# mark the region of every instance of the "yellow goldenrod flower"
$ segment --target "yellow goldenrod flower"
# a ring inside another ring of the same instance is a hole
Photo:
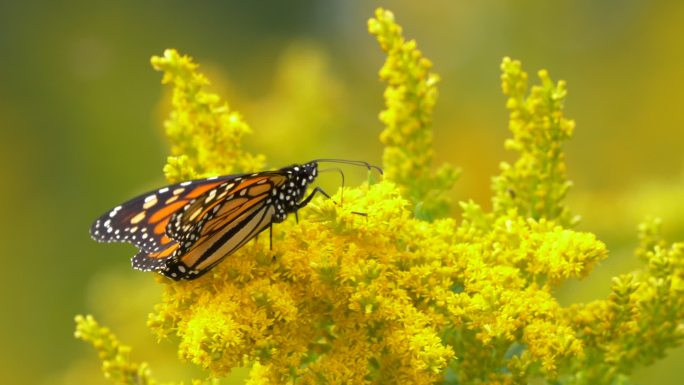
[[[118,384],[139,384],[152,385],[156,383],[150,376],[150,371],[146,363],[142,363],[138,364],[131,361],[129,356],[131,351],[130,347],[121,344],[116,338],[107,328],[101,327],[93,317],[89,315],[84,317],[80,315],[75,317],[76,325],[75,337],[91,343],[98,351],[99,357],[102,362],[102,369],[106,378],[110,379]]]
[[[383,159],[386,178],[396,183],[404,194],[413,204],[416,215],[421,218],[430,219],[447,213],[449,201],[445,194],[452,186],[459,173],[448,165],[442,166],[433,177],[431,173],[433,150],[432,114],[438,93],[436,86],[440,76],[430,71],[432,64],[418,49],[415,40],[406,41],[403,36],[401,26],[395,23],[392,12],[379,8],[374,17],[368,21],[368,29],[377,39],[381,49],[387,54],[387,59],[379,74],[381,79],[387,83],[385,94],[386,109],[380,113],[379,118],[385,126],[380,138],[385,147]]]
[[[532,87],[528,96],[528,74],[521,69],[520,62],[505,58],[501,66],[502,72],[502,91],[508,98],[506,105],[510,112],[509,127],[514,137],[506,141],[506,148],[520,152],[520,156],[515,164],[501,163],[501,174],[493,179],[495,213],[502,214],[512,208],[519,210],[519,214],[537,219],[544,218],[558,221],[565,226],[571,226],[577,222],[578,218],[572,216],[562,202],[571,184],[567,179],[562,142],[571,138],[575,125],[574,121],[564,117],[563,105],[567,92],[564,80],[554,84],[545,70],[537,72],[542,85]]]
[[[198,67],[189,56],[181,56],[175,49],[167,49],[162,56],[152,56],[151,63],[155,69],[164,73],[161,83],[173,85],[172,105],[173,109],[169,118],[164,124],[167,136],[172,143],[171,153],[164,171],[169,182],[173,182],[206,176],[231,174],[239,171],[244,172],[262,169],[264,161],[263,156],[250,154],[240,149],[240,144],[243,136],[252,132],[237,112],[231,111],[226,102],[222,103],[218,95],[202,90],[210,81],[202,74],[196,71]]]

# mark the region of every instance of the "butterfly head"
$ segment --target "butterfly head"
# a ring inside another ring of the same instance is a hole
[[[300,206],[300,201],[305,195],[309,184],[312,183],[318,174],[317,163],[312,162],[304,164],[297,164],[282,168],[278,172],[287,178],[286,182],[272,191],[275,210],[274,221],[279,222],[284,221],[288,213],[295,212]]]

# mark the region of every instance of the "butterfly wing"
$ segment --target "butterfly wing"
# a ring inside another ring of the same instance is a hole
[[[190,202],[209,191],[239,176],[232,175],[218,178],[209,178],[184,182],[168,186],[136,197],[118,206],[99,217],[90,228],[91,237],[95,240],[101,242],[128,242],[138,247],[140,251],[133,259],[134,267],[144,270],[154,270],[161,267],[161,257],[147,263],[143,263],[145,253],[155,253],[160,256],[170,256],[178,247],[178,243],[166,235],[166,228],[173,214],[180,210]]]
[[[271,225],[276,209],[273,203],[276,189],[289,181],[287,176],[272,171],[235,178],[228,183],[208,192],[189,203],[182,210],[173,214],[166,232],[178,242],[179,246],[172,253],[161,272],[172,279],[192,279],[200,276],[266,228]]]

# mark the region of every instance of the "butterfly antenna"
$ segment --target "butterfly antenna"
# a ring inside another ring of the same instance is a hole
[[[317,159],[310,162],[325,163],[331,163],[346,164],[358,166],[365,167],[369,170],[374,170],[378,171],[382,176],[383,171],[380,167],[376,166],[364,161],[352,160],[341,159],[327,158]]]

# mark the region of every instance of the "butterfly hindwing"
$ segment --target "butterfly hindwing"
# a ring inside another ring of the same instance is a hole
[[[201,237],[185,251],[178,249],[173,257],[168,260],[165,267],[161,272],[168,277],[175,279],[191,279],[203,274],[217,264],[225,257],[231,254],[262,231],[271,225],[274,208],[269,205],[260,204],[254,205],[244,211],[240,211],[233,220],[221,222],[217,227],[207,228],[207,234]]]
[[[206,271],[222,259],[236,250],[271,224],[275,210],[273,203],[273,192],[287,181],[287,177],[270,173],[250,175],[248,180],[236,180],[231,182],[227,189],[220,189],[216,194],[216,202],[208,196],[197,198],[202,204],[195,202],[188,204],[184,210],[175,214],[169,227],[177,227],[185,236],[179,240],[179,247],[167,262],[167,270],[162,272],[171,278],[178,279],[179,274],[196,274]]]

